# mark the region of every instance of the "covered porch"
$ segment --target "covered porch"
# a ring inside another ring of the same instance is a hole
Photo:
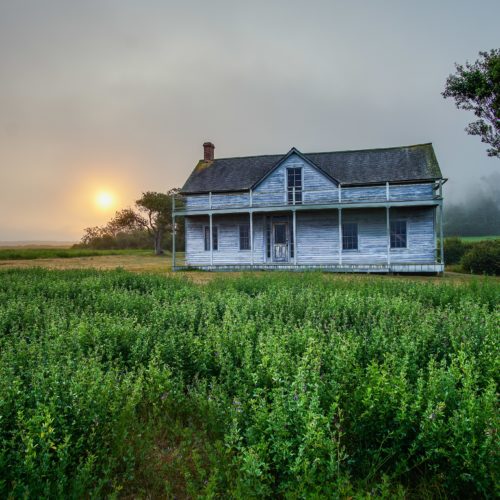
[[[442,245],[438,248],[438,237],[442,240],[442,215],[435,203],[418,206],[410,206],[399,204],[365,207],[325,207],[321,210],[312,210],[306,206],[294,206],[273,210],[225,211],[221,214],[217,209],[204,214],[186,216],[186,263],[178,266],[173,256],[172,270],[198,269],[208,271],[281,270],[291,271],[318,270],[334,272],[387,273],[439,273],[444,271]],[[391,219],[408,219],[408,244],[403,248],[391,248]],[[352,226],[356,227],[356,244],[349,248],[349,238],[346,232]]]

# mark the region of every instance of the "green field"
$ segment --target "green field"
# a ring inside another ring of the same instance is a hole
[[[178,278],[113,271],[81,270],[12,269],[0,271],[0,497],[86,497],[111,495],[148,498],[227,497],[397,497],[494,496],[498,486],[498,389],[500,343],[498,333],[500,284],[496,279],[479,278],[455,283],[436,280],[417,282],[382,279],[332,279],[319,273],[224,276],[202,285]]]
[[[484,241],[499,240],[500,236],[496,235],[498,236],[464,236],[460,237],[460,239],[466,242],[475,242]]]
[[[113,255],[148,255],[154,253],[150,250],[121,249],[115,250],[99,250],[87,249],[65,248],[50,247],[44,248],[33,248],[14,247],[10,248],[0,248],[0,260],[30,260],[43,259],[66,258],[74,258],[98,256]]]

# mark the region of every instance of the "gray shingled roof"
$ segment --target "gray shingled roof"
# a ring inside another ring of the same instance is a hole
[[[337,180],[343,185],[352,185],[429,180],[443,177],[432,146],[432,143],[417,145],[378,149],[301,154],[329,176]],[[183,194],[210,192],[222,192],[247,190],[253,187],[290,153],[284,154],[216,159],[211,162],[200,161],[193,171],[181,190]]]

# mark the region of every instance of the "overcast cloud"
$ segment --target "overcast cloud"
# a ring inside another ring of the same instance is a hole
[[[479,51],[500,47],[500,2],[496,1],[216,1],[48,1],[0,0],[0,240],[54,240],[79,239],[84,227],[104,223],[111,214],[98,212],[91,202],[96,188],[112,189],[117,195],[120,206],[130,205],[144,189],[163,191],[182,185],[202,153],[202,141],[213,140],[218,157],[287,152],[293,145],[303,152],[370,148],[433,142],[444,175],[450,178],[445,194],[457,202],[479,178],[499,171],[500,161],[486,157],[486,147],[478,138],[465,135],[464,128],[474,117],[440,96],[447,75],[454,70],[454,62],[475,61]]]

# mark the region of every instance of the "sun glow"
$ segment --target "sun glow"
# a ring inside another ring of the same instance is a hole
[[[102,209],[106,209],[110,208],[113,204],[113,196],[108,192],[101,192],[97,194],[96,198],[96,202],[98,206]]]

